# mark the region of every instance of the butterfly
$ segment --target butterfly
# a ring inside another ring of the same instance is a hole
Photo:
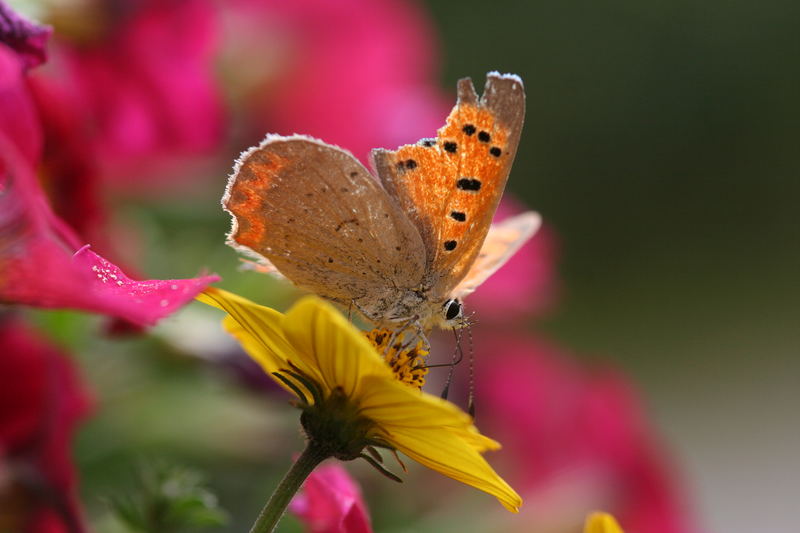
[[[539,229],[540,217],[532,211],[491,225],[516,153],[524,120],[525,96],[521,79],[515,75],[488,73],[483,96],[479,99],[469,77],[457,82],[457,102],[437,136],[394,150],[374,149],[370,155],[375,177],[347,151],[303,135],[283,136],[269,134],[261,144],[244,152],[237,161],[221,203],[234,219],[227,243],[260,261],[260,270],[278,273],[303,288],[357,312],[382,327],[414,326],[426,334],[434,327],[457,327],[465,323],[462,300],[508,260]]]

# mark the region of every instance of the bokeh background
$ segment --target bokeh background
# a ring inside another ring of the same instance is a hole
[[[559,234],[563,296],[558,310],[541,327],[571,347],[617,361],[637,382],[652,416],[680,464],[702,523],[710,532],[791,531],[792,488],[800,473],[800,463],[794,455],[800,441],[796,410],[800,402],[800,282],[800,219],[796,202],[800,188],[800,160],[796,151],[800,62],[790,51],[800,10],[790,2],[549,2],[503,3],[491,7],[469,0],[456,7],[445,1],[428,4],[443,38],[445,81],[491,69],[517,72],[525,78],[529,104],[525,134],[509,187],[540,212]]]
[[[211,130],[208,143],[173,134],[193,147],[176,162],[123,172],[137,155],[137,144],[101,170],[103,217],[77,214],[85,235],[103,236],[107,254],[157,279],[190,276],[204,267],[223,276],[222,286],[284,309],[297,295],[292,289],[251,272],[240,272],[237,254],[222,243],[230,222],[218,204],[233,158],[268,132],[310,132],[343,145],[363,159],[371,145],[395,146],[433,133],[452,103],[456,79],[470,75],[479,88],[487,71],[514,72],[524,78],[528,100],[527,121],[508,189],[519,203],[541,212],[546,223],[547,261],[555,270],[536,290],[548,292],[547,305],[532,302],[535,312],[513,302],[491,320],[516,324],[580,368],[611,368],[629,383],[668,475],[686,525],[670,528],[651,523],[644,531],[789,532],[795,527],[800,437],[800,329],[798,323],[800,252],[797,200],[800,196],[798,142],[800,68],[796,36],[800,7],[793,2],[556,2],[398,1],[325,3],[303,0],[288,8],[275,2],[188,2],[204,15],[177,14],[164,31],[105,48],[118,80],[131,73],[139,59],[171,69],[170,37],[185,56],[201,55],[215,87],[207,105],[198,103],[180,118],[188,131]],[[142,461],[173,462],[201,470],[231,519],[220,531],[245,531],[301,442],[295,415],[218,330],[218,314],[195,303],[144,335],[104,336],[105,319],[70,311],[22,311],[51,341],[75,356],[95,406],[77,433],[75,453],[87,515],[97,531],[123,531],[104,500],[128,490]],[[348,468],[363,485],[377,531],[534,531],[575,531],[578,504],[601,505],[581,484],[573,506],[527,497],[535,516],[516,524],[499,513],[487,519],[488,499],[413,468],[406,486],[389,485],[365,467]],[[54,39],[79,51],[102,46],[136,9],[124,2],[15,2],[11,5],[54,26]],[[191,99],[198,87],[179,81],[197,74],[191,67],[166,86]],[[58,81],[64,58],[55,53],[47,76]],[[282,531],[301,531],[300,523],[288,517]],[[500,456],[496,463],[503,474],[514,464]],[[484,340],[486,359],[497,348]],[[538,301],[541,293],[520,293]]]

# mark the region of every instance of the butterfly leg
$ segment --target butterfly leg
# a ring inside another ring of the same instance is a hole
[[[415,315],[408,320],[402,323],[398,329],[394,329],[390,338],[389,342],[387,344],[383,355],[385,356],[397,340],[398,338],[402,338],[404,334],[409,327],[419,322],[419,317]],[[402,346],[402,349],[405,349],[405,346]]]
[[[422,326],[418,318],[413,323],[415,333],[408,338],[402,347],[402,350],[407,350],[413,347],[420,339],[423,343],[421,349],[430,352],[430,344]]]
[[[475,378],[474,357],[473,340],[471,327],[467,326],[467,332],[469,344],[469,378],[468,401],[468,412],[473,419],[475,418]]]
[[[456,366],[463,360],[463,351],[461,345],[461,337],[458,330],[452,327],[456,343],[456,348],[454,352],[452,362],[445,366],[449,366],[449,370],[441,396],[443,399],[447,399],[449,393],[449,389],[453,379]]]

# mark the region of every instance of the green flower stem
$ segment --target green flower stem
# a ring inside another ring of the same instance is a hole
[[[331,455],[309,440],[306,448],[284,477],[260,513],[258,518],[252,527],[249,533],[268,533],[273,532],[291,500],[306,479],[316,467]]]

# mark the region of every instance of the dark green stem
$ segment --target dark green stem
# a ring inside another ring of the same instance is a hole
[[[306,448],[284,477],[257,518],[249,533],[268,533],[273,532],[284,513],[288,505],[305,480],[318,465],[330,456],[330,455],[313,442],[309,441]]]

